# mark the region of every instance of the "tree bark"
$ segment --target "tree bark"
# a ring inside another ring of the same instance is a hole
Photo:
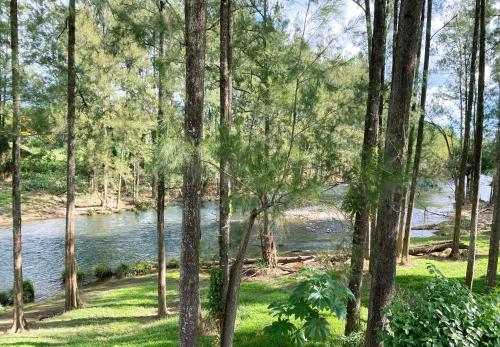
[[[13,317],[13,325],[10,331],[14,333],[20,333],[28,329],[24,315],[23,288],[22,255],[21,206],[21,193],[20,189],[21,175],[20,161],[21,157],[20,148],[21,144],[20,95],[20,76],[19,55],[18,32],[18,5],[17,0],[10,0],[11,53],[12,82],[13,114],[13,131],[12,156],[13,166],[12,189],[12,205],[13,227],[13,253],[14,283],[13,300],[14,304]]]
[[[219,190],[219,257],[221,273],[221,298],[225,299],[226,297],[229,278],[229,264],[228,260],[229,246],[230,222],[230,202],[229,197],[231,193],[231,186],[229,176],[226,174],[229,168],[229,138],[232,122],[232,0],[221,0],[220,7],[220,119],[221,149],[220,167]]]
[[[411,229],[413,210],[415,200],[416,188],[421,158],[424,136],[425,114],[426,98],[429,69],[431,34],[432,14],[432,0],[427,0],[427,8],[426,31],[424,61],[422,82],[420,104],[420,113],[418,125],[417,134],[415,153],[408,203],[406,215],[402,252],[401,263],[405,264],[408,260],[409,244],[410,246]]]
[[[367,34],[368,52],[368,61],[370,61],[372,52],[372,42],[373,38],[372,25],[371,15],[370,0],[365,0],[365,21]]]
[[[277,254],[274,240],[272,232],[270,229],[270,218],[269,214],[267,210],[264,210],[262,216],[262,223],[260,235],[261,241],[261,247],[262,259],[266,267],[271,269],[277,267]]]
[[[67,63],[68,67],[67,102],[67,130],[68,134],[67,153],[67,190],[66,213],[66,228],[65,232],[66,238],[65,267],[65,310],[68,311],[81,307],[80,303],[78,291],[76,268],[75,241],[75,181],[75,145],[76,141],[75,130],[75,105],[76,83],[75,60],[75,33],[76,29],[75,22],[76,13],[75,0],[69,0],[69,6],[68,29],[68,59]]]
[[[475,0],[480,3],[480,27],[479,50],[479,71],[478,80],[477,103],[476,122],[474,144],[474,163],[472,187],[472,201],[471,224],[466,277],[465,283],[468,288],[472,289],[473,283],[475,262],[476,250],[476,244],[478,224],[478,217],[480,204],[479,200],[480,196],[479,191],[480,178],[481,174],[482,151],[484,112],[485,69],[486,35],[485,14],[486,8],[485,4],[486,0]]]
[[[200,147],[202,138],[203,118],[204,83],[205,48],[206,10],[207,4],[205,0],[186,0],[185,5],[186,75],[186,100],[184,128],[186,143],[189,147],[183,174],[183,207],[180,282],[180,309],[179,346],[191,347],[196,345],[199,296],[199,247],[201,235],[200,222],[200,199],[202,190],[201,177],[201,158]]]
[[[232,347],[233,345],[235,322],[236,324],[236,316],[238,305],[240,289],[242,270],[244,263],[244,259],[249,241],[250,235],[256,219],[262,210],[253,209],[250,214],[246,222],[239,248],[238,253],[232,266],[230,272],[225,308],[224,317],[221,334],[221,347]]]
[[[475,84],[476,61],[478,41],[480,6],[479,0],[476,0],[475,11],[475,16],[473,33],[471,57],[470,70],[470,79],[466,106],[464,131],[463,144],[458,177],[458,187],[456,191],[455,212],[455,219],[453,235],[453,240],[454,242],[451,254],[450,256],[454,259],[458,259],[461,227],[462,207],[463,209],[465,190],[465,180],[470,142],[470,134],[471,122]]]
[[[385,61],[386,0],[376,0],[374,11],[374,28],[372,46],[372,53],[369,66],[369,84],[363,146],[361,160],[361,194],[366,203],[361,210],[356,213],[354,226],[349,287],[354,294],[355,300],[348,302],[345,333],[347,335],[359,329],[359,316],[364,259],[364,248],[365,238],[369,231],[371,202],[373,198],[369,188],[377,178],[373,171],[378,164],[377,150],[378,142],[378,111],[381,95],[381,74]]]
[[[498,269],[498,262],[500,238],[500,195],[498,192],[500,185],[500,125],[497,132],[496,155],[496,167],[495,184],[496,190],[493,195],[494,197],[494,213],[491,230],[488,261],[486,281],[486,287],[488,292],[494,292],[496,285],[496,280]]]
[[[379,330],[384,328],[385,315],[381,311],[388,303],[393,292],[397,260],[396,255],[397,229],[402,193],[403,174],[408,127],[412,95],[413,81],[415,70],[420,19],[420,14],[423,4],[423,0],[402,0],[401,5],[399,25],[395,55],[395,63],[389,108],[383,166],[384,178],[381,182],[375,249],[375,256],[371,284],[368,320],[365,345],[369,347],[382,346],[376,337]]]
[[[157,220],[157,229],[158,247],[157,251],[158,263],[158,286],[157,290],[158,300],[158,317],[164,317],[167,315],[166,292],[166,271],[165,248],[165,222],[164,218],[165,200],[165,176],[163,172],[158,173],[156,196]],[[164,15],[165,2],[160,0],[158,6],[159,6],[160,26],[158,60],[158,109],[157,122],[158,130],[157,143],[160,147],[161,143],[162,134],[164,131],[164,114],[163,107],[165,70],[164,53],[164,46],[166,25]]]
[[[401,204],[400,216],[398,226],[397,252],[398,257],[401,256],[403,248],[403,236],[405,219],[406,203],[408,195],[408,189],[407,189],[409,173],[411,169],[412,161],[413,157],[414,135],[414,126],[412,126],[410,132],[409,136],[407,156],[406,160],[404,176],[403,189],[403,196]]]

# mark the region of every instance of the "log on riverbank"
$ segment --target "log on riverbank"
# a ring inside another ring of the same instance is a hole
[[[442,252],[449,248],[452,248],[453,242],[451,241],[439,241],[441,242],[437,242],[415,246],[410,248],[409,253],[409,254],[414,256],[427,254],[437,252]],[[469,247],[465,244],[460,242],[459,248],[462,249],[466,249]]]
[[[316,257],[312,255],[306,256],[298,256],[282,257],[278,257],[277,260],[278,265],[283,265],[293,263],[309,263],[315,261]],[[262,261],[262,258],[248,258],[244,260],[244,265],[255,265]],[[213,261],[211,262],[205,262],[201,263],[201,267],[210,268],[214,266],[218,266],[219,262],[217,261]],[[170,264],[167,264],[167,268],[168,268]],[[234,260],[232,259],[229,261],[231,262]]]

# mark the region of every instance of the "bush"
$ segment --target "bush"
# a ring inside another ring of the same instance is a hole
[[[385,311],[388,315],[389,319],[387,332],[382,333],[381,337],[386,347],[399,346],[500,346],[500,294],[496,294],[488,296],[475,295],[458,281],[444,277],[433,265],[428,265],[429,272],[435,276],[421,291],[414,292],[407,298],[401,295],[395,297]]]
[[[109,265],[105,264],[97,264],[94,270],[94,275],[100,280],[108,279],[108,278],[112,277],[113,273],[111,268]]]
[[[77,270],[76,274],[77,276],[77,281],[79,282],[83,281],[86,277],[87,276],[85,272],[82,270]],[[62,270],[61,275],[61,281],[64,285],[65,281],[65,270]]]
[[[222,272],[220,267],[212,267],[210,275],[210,282],[208,296],[208,301],[207,308],[210,313],[213,317],[219,318],[223,312],[222,313],[223,307],[223,302],[221,294],[221,282],[222,278],[221,276]]]
[[[35,301],[35,292],[33,283],[29,280],[25,280],[24,282],[23,280],[23,300],[25,304],[30,303]],[[3,306],[8,306],[13,305],[14,300],[13,297],[13,289],[9,289],[8,291],[4,292],[0,292],[0,305]]]
[[[115,272],[115,276],[118,278],[122,278],[127,276],[131,274],[131,270],[129,265],[124,263],[122,263],[116,268]]]
[[[132,273],[135,275],[142,275],[147,274],[151,272],[156,269],[156,264],[152,262],[143,261],[141,262],[137,262],[132,268]]]
[[[10,300],[13,297],[9,298],[8,292],[4,291],[2,292],[0,292],[0,306],[8,306],[12,304]]]
[[[329,312],[335,314],[338,318],[343,319],[346,313],[346,301],[349,299],[353,300],[354,296],[351,292],[345,285],[338,281],[334,280],[330,274],[309,269],[300,271],[308,277],[296,287],[287,301],[277,301],[270,304],[268,308],[270,314],[278,319],[264,329],[265,333],[280,335],[287,338],[295,345],[302,346],[308,341],[325,341],[330,333],[329,325],[324,315]]]

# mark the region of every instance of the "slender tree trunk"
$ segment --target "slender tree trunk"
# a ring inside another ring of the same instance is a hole
[[[367,34],[368,54],[368,61],[370,61],[372,52],[372,43],[373,37],[372,24],[371,15],[370,0],[365,0],[365,21]]]
[[[221,0],[220,7],[220,126],[221,142],[222,148],[220,162],[219,197],[219,257],[221,272],[221,297],[224,301],[226,297],[229,278],[229,263],[228,259],[229,247],[230,221],[230,202],[229,198],[231,191],[230,179],[227,173],[229,166],[229,138],[232,122],[232,0]]]
[[[200,148],[202,137],[203,117],[204,81],[205,50],[206,8],[207,4],[205,0],[186,0],[185,5],[186,75],[186,102],[184,127],[186,142],[189,147],[189,153],[184,165],[183,180],[183,208],[180,279],[180,320],[179,343],[180,347],[191,347],[196,345],[199,296],[199,247],[201,235],[200,222],[200,200],[202,188],[201,181],[201,157]]]
[[[374,252],[376,256],[373,266],[370,295],[368,320],[365,345],[371,347],[384,345],[377,340],[378,331],[384,328],[385,315],[381,310],[385,308],[388,303],[393,292],[396,268],[396,257],[397,227],[402,194],[403,174],[405,158],[406,136],[408,129],[413,83],[416,61],[418,36],[420,23],[419,19],[424,0],[401,0],[401,10],[395,55],[395,62],[388,116],[383,169],[385,173],[385,179],[381,181],[377,228],[377,238]]]
[[[108,158],[106,157],[104,158],[103,175],[103,196],[102,205],[100,205],[104,208],[108,207],[108,169],[109,167],[108,162]],[[107,126],[108,125],[104,124],[104,145],[106,149],[105,152],[105,156],[107,153],[108,141]]]
[[[362,209],[356,213],[354,229],[351,262],[351,270],[349,286],[356,299],[347,303],[347,317],[345,331],[347,335],[359,329],[359,316],[364,259],[364,249],[365,237],[368,233],[370,211],[372,206],[371,202],[373,198],[369,188],[377,178],[373,172],[378,164],[377,150],[378,142],[378,111],[381,95],[381,73],[385,59],[386,0],[376,0],[374,11],[374,28],[372,46],[372,53],[369,66],[369,85],[363,145],[361,163],[361,192],[365,203]]]
[[[494,292],[496,285],[496,279],[498,271],[498,262],[500,239],[500,195],[498,192],[500,185],[500,125],[497,132],[496,149],[496,171],[494,188],[496,188],[493,194],[494,198],[494,206],[493,219],[491,227],[491,231],[490,240],[488,261],[486,281],[486,287],[488,292]]]
[[[121,198],[122,182],[122,175],[120,174],[119,173],[117,189],[116,207],[118,210],[121,202]]]
[[[224,318],[221,335],[221,347],[232,347],[233,345],[235,322],[236,324],[236,316],[238,305],[242,273],[242,269],[244,264],[244,260],[251,232],[253,228],[256,219],[262,210],[253,209],[246,221],[239,247],[238,253],[232,266],[231,267],[228,286],[227,296],[225,302],[226,303],[225,307]]]
[[[10,7],[11,50],[12,81],[13,115],[13,128],[12,159],[13,163],[12,194],[13,238],[13,255],[14,283],[13,300],[14,304],[13,325],[10,331],[14,333],[19,333],[25,331],[27,326],[24,315],[22,257],[21,213],[21,193],[20,189],[21,177],[21,172],[20,163],[21,157],[20,153],[21,139],[20,133],[21,129],[20,114],[20,75],[19,56],[18,33],[18,7],[17,0],[10,0]]]
[[[468,252],[468,258],[465,284],[471,289],[473,284],[475,262],[476,250],[476,245],[478,222],[480,203],[479,199],[480,197],[479,190],[481,171],[483,132],[484,110],[485,71],[486,33],[485,15],[486,7],[486,0],[475,0],[480,3],[480,27],[479,50],[479,67],[478,84],[477,105],[475,134],[474,145],[474,164],[472,188],[472,202],[471,223],[470,238]]]
[[[264,210],[262,216],[263,214],[263,220],[261,233],[262,253],[262,257],[263,261],[267,268],[275,268],[277,265],[277,254],[273,234],[270,228],[270,223],[271,219],[267,210]]]
[[[403,187],[403,196],[401,204],[400,216],[399,221],[398,228],[397,251],[398,258],[402,255],[403,246],[403,236],[405,219],[406,203],[408,195],[408,190],[407,188],[409,175],[411,168],[413,156],[414,138],[414,126],[412,126],[410,131],[408,145],[408,149],[405,167]]]
[[[158,317],[164,317],[167,315],[166,292],[166,271],[165,248],[165,223],[164,219],[165,197],[165,176],[163,172],[159,172],[157,179],[156,199],[157,219],[157,229],[158,247],[157,251],[158,263]],[[164,129],[164,116],[163,105],[164,93],[165,63],[164,46],[166,25],[164,15],[165,1],[159,0],[159,13],[161,26],[159,36],[158,69],[158,109],[157,122],[158,128],[157,145],[161,146],[161,140]]]
[[[420,105],[420,113],[418,125],[416,145],[410,189],[407,209],[403,243],[402,256],[401,261],[404,265],[408,261],[410,240],[413,209],[415,200],[416,188],[419,171],[424,135],[425,115],[425,111],[427,88],[429,69],[431,34],[432,14],[432,0],[427,0],[427,10],[426,31],[423,74],[422,81]]]
[[[67,156],[67,190],[66,213],[66,242],[65,265],[65,310],[69,311],[80,307],[76,270],[75,239],[75,223],[74,219],[75,209],[75,199],[74,195],[75,191],[75,144],[76,140],[75,133],[75,86],[76,82],[75,61],[75,19],[76,15],[75,0],[70,0],[69,5],[68,32],[68,74],[67,97],[67,105],[68,109],[67,116],[67,129],[68,133]]]
[[[458,259],[459,255],[462,210],[464,202],[465,180],[470,142],[470,133],[473,102],[472,100],[474,96],[475,84],[476,61],[478,41],[480,6],[479,0],[476,0],[475,13],[470,68],[470,79],[466,106],[464,135],[463,144],[458,176],[458,187],[456,195],[455,208],[455,219],[453,235],[453,246],[450,256],[454,259]]]

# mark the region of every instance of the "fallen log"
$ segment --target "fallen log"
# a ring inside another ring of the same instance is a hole
[[[409,254],[414,256],[419,255],[427,254],[437,252],[441,252],[449,248],[452,248],[453,244],[453,241],[442,241],[438,242],[411,247],[409,251]],[[460,242],[459,247],[461,249],[466,249],[469,247],[465,244]]]
[[[414,226],[410,229],[415,230],[433,230],[438,228],[439,224],[425,224],[423,225]]]
[[[308,263],[314,261],[316,257],[312,255],[303,256],[281,257],[277,257],[277,263],[282,265],[286,264],[303,262],[301,263]],[[248,258],[244,260],[244,265],[254,265],[260,263],[262,260],[262,258]],[[200,265],[203,267],[209,267],[218,266],[219,262],[217,261],[210,262],[204,262]],[[230,263],[234,262],[231,258]]]

